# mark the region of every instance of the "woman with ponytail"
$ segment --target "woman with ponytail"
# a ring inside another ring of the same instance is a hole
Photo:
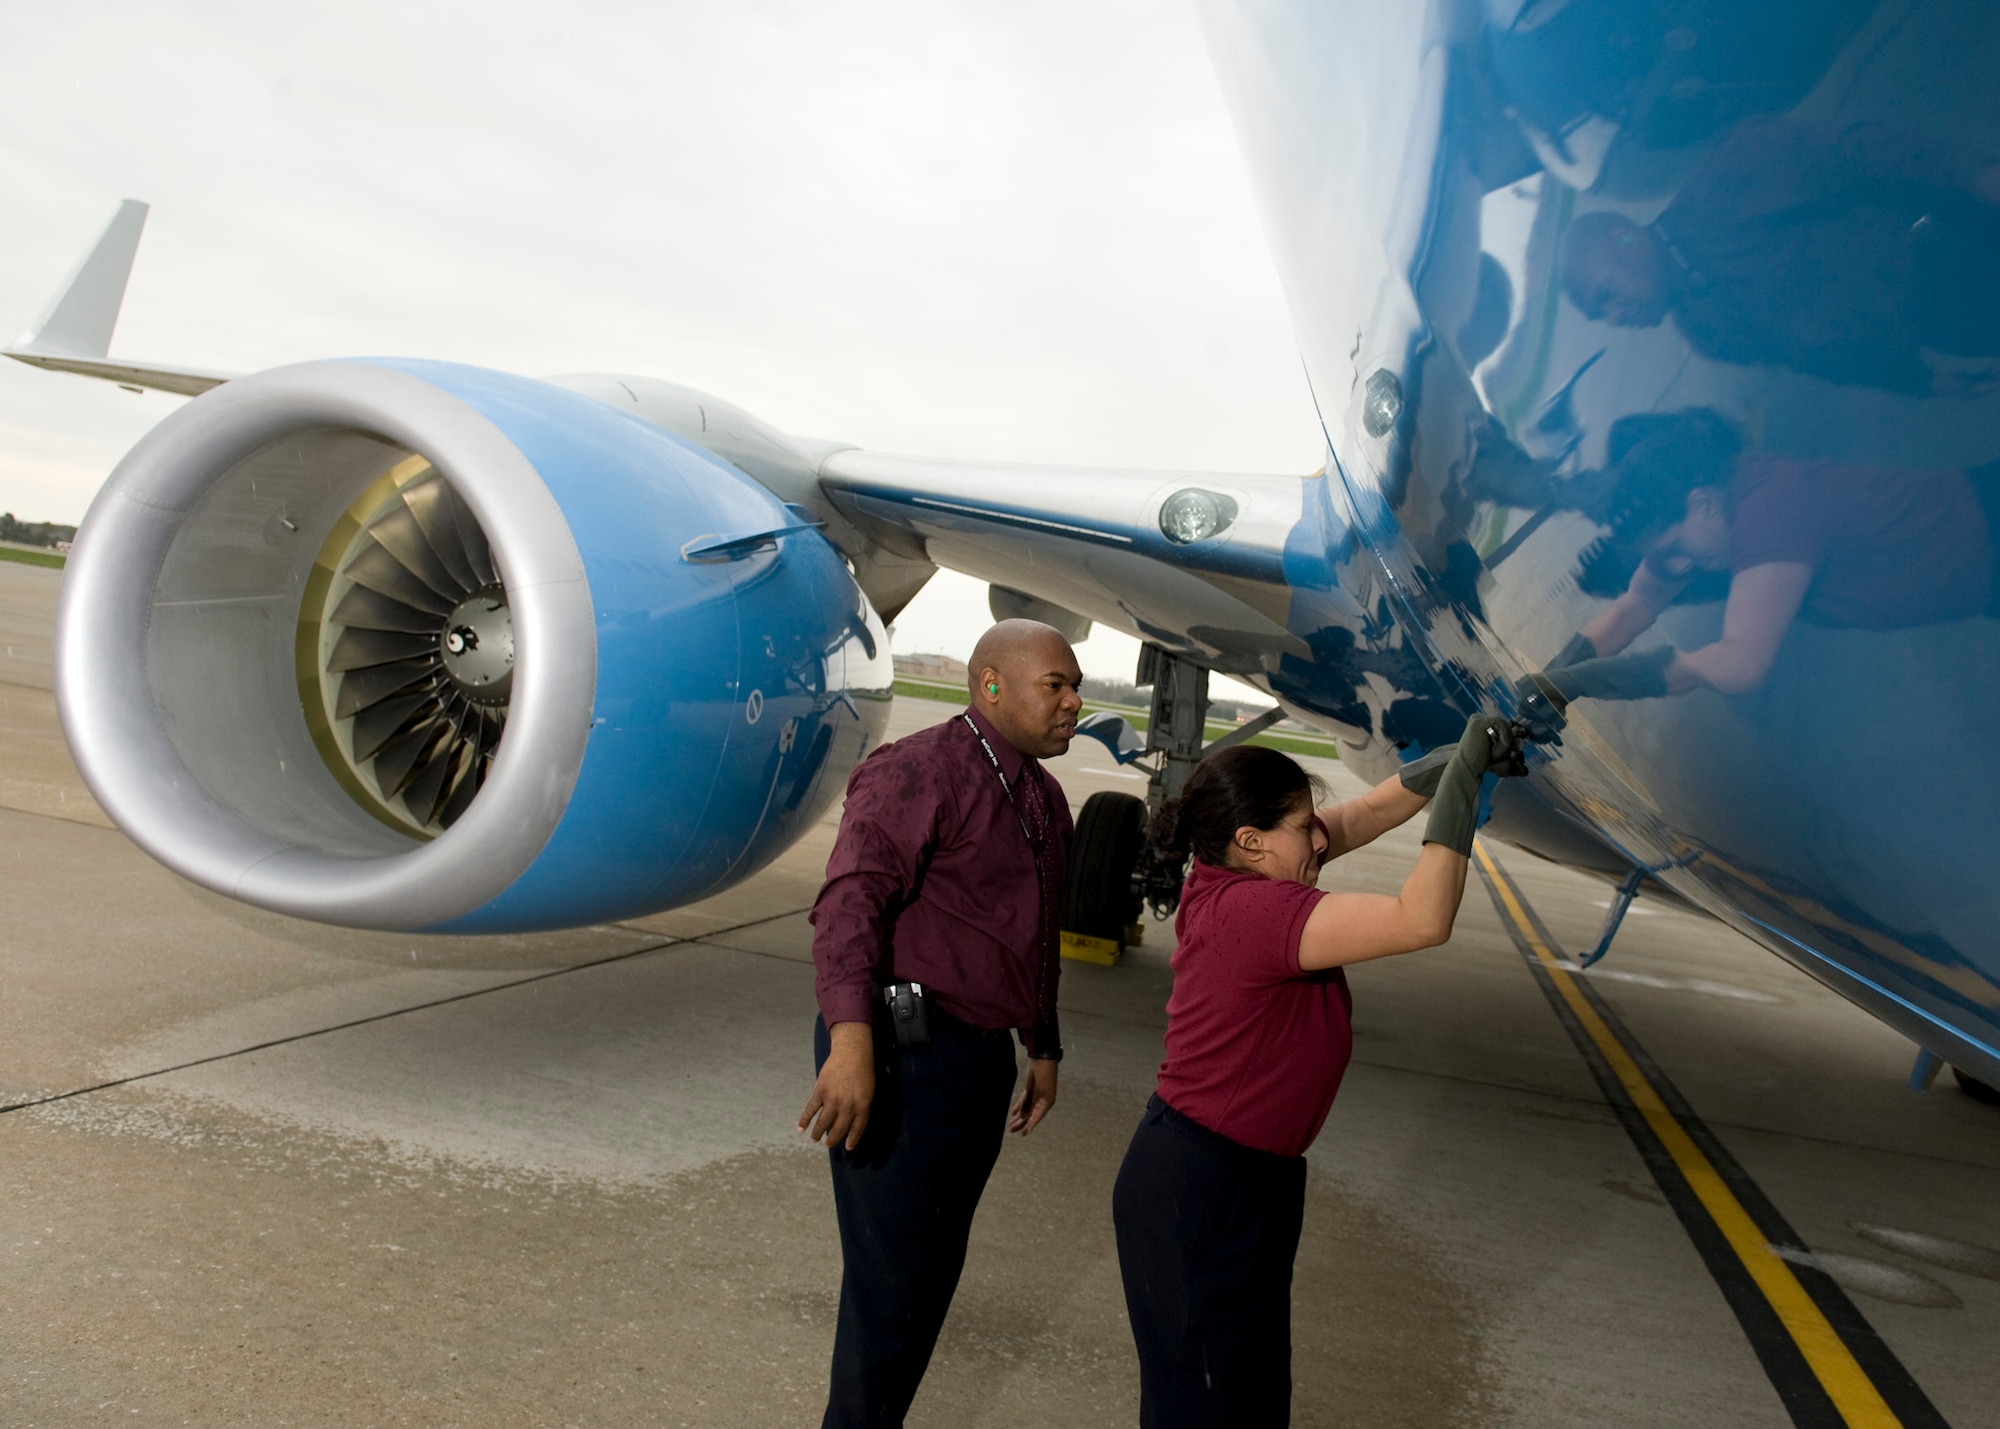
[[[1345,965],[1443,944],[1449,937],[1464,888],[1482,778],[1525,773],[1518,732],[1500,717],[1476,716],[1457,745],[1418,760],[1359,798],[1316,810],[1318,784],[1295,762],[1277,751],[1243,744],[1219,752],[1197,766],[1180,798],[1161,808],[1150,837],[1171,855],[1193,859],[1180,900],[1164,1059],[1153,1095],[1116,1180],[1114,1216],[1122,1279],[1141,1366],[1141,1424],[1147,1429],[1187,1426],[1282,1426],[1290,1420],[1290,1279],[1301,1228],[1308,1149],[1327,1117],[1352,1049]],[[1314,886],[1323,864],[1409,820],[1429,802],[1423,851],[1399,894],[1323,893]]]

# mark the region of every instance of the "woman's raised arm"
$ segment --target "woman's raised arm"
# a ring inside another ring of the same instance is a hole
[[[1425,834],[1425,847],[1398,895],[1334,894],[1321,898],[1301,932],[1298,960],[1302,972],[1330,968],[1439,945],[1449,939],[1463,892],[1477,819],[1479,789],[1485,773],[1525,774],[1518,732],[1498,715],[1478,714],[1469,719],[1460,741],[1438,779]],[[1366,805],[1379,794],[1384,809],[1400,807],[1402,802],[1385,790],[1401,781],[1394,777],[1352,804]],[[1402,789],[1404,800],[1421,798],[1408,789]]]
[[[1430,796],[1407,787],[1401,775],[1392,775],[1360,796],[1317,810],[1318,816],[1326,827],[1329,839],[1328,860],[1370,843],[1388,830],[1399,826],[1424,808]]]
[[[1332,893],[1319,900],[1301,933],[1298,960],[1302,972],[1331,968],[1440,945],[1450,938],[1469,867],[1467,857],[1439,843],[1427,843],[1399,895]]]

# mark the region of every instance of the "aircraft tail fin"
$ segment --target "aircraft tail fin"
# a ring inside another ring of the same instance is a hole
[[[100,378],[134,388],[150,388],[192,396],[228,380],[231,374],[164,365],[108,361],[108,350],[149,208],[145,202],[125,199],[100,237],[75,268],[40,317],[4,355],[35,366]]]
[[[143,201],[125,199],[101,236],[81,260],[36,323],[19,340],[16,347],[85,358],[104,358],[108,350],[149,208]]]

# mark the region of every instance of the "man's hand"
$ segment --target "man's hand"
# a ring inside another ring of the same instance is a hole
[[[867,1125],[875,1088],[873,1034],[871,1025],[864,1022],[839,1022],[829,1028],[831,1046],[797,1124],[815,1143],[824,1140],[829,1147],[842,1143],[849,1152],[857,1148]],[[1048,1094],[1053,1101],[1053,1081]]]
[[[1025,1084],[1010,1114],[1007,1130],[1023,1135],[1029,1134],[1042,1120],[1056,1101],[1058,1086],[1058,1063],[1054,1060],[1030,1058],[1028,1062]]]

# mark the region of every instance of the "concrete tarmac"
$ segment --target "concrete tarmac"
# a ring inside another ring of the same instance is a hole
[[[136,1076],[140,1079],[0,1115],[0,1424],[804,1425],[818,1422],[837,1294],[839,1253],[823,1156],[793,1129],[810,1077],[809,908],[833,834],[833,817],[756,879],[703,905],[629,923],[519,938],[418,938],[332,930],[238,907],[169,875],[110,827],[67,761],[49,691],[49,631],[60,573],[0,563],[0,1107]],[[1356,968],[1357,1059],[1312,1160],[1294,1309],[1295,1423],[1377,1426],[1783,1426],[1792,1420],[1709,1272],[1476,881],[1447,948]],[[1700,916],[1641,903],[1590,983],[1814,1252],[1951,1426],[2000,1426],[2000,1113],[1943,1084],[1921,1099],[1905,1089],[1911,1047],[1774,957]],[[1118,969],[1067,965],[1061,990],[1067,1042],[1059,1103],[1041,1131],[1007,1144],[979,1215],[966,1275],[911,1423],[965,1425],[1134,1423],[1138,1386],[1110,1234],[1109,1189],[1159,1056],[1172,929],[1157,923]],[[1605,886],[1500,847],[1495,854],[1561,943],[1587,946],[1609,893]],[[1329,869],[1326,887],[1394,890],[1414,859],[1418,831],[1404,829]],[[1053,767],[1075,805],[1096,789],[1141,787],[1085,741]],[[948,717],[950,707],[898,700],[898,733]],[[1331,763],[1316,768],[1343,795],[1359,785]]]

